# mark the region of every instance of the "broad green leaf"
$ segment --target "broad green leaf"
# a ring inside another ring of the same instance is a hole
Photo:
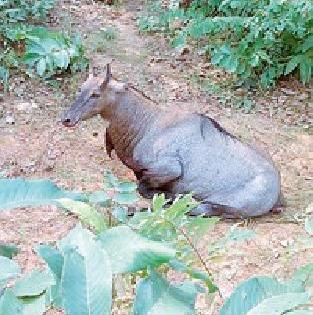
[[[35,269],[24,277],[16,282],[13,289],[14,294],[18,297],[29,297],[41,295],[41,294],[53,285],[55,284],[55,281],[50,271],[48,270],[41,272],[40,271]]]
[[[11,259],[11,258],[17,254],[19,250],[18,249],[16,245],[12,244],[0,244],[0,256],[4,256]]]
[[[130,193],[136,191],[137,187],[137,185],[133,182],[119,182],[117,186],[116,187],[117,190],[122,193]]]
[[[95,229],[96,232],[99,233],[103,231],[107,228],[105,217],[94,208],[87,204],[83,202],[77,201],[70,199],[66,199],[62,198],[57,200],[58,204],[62,206],[65,209],[72,213],[76,214],[81,221]]]
[[[117,186],[119,182],[117,178],[109,170],[105,170],[104,173],[104,188],[107,189],[113,188]]]
[[[0,256],[0,282],[2,282],[8,279],[16,276],[20,274],[21,271],[20,268],[16,262],[6,257],[2,256]]]
[[[108,206],[109,203],[111,199],[110,198],[108,195],[108,194],[103,191],[96,191],[89,195],[89,202],[93,203],[98,204],[105,207]]]
[[[307,216],[305,220],[305,228],[306,232],[310,235],[313,235],[313,216],[309,215],[311,216]]]
[[[36,249],[37,254],[43,258],[53,273],[55,278],[55,285],[51,286],[47,291],[46,295],[47,303],[48,305],[52,304],[61,307],[62,305],[62,293],[60,289],[60,286],[64,259],[60,252],[56,249],[48,245],[39,245]]]
[[[313,265],[312,263],[300,267],[300,268],[296,270],[292,278],[292,279],[301,281],[307,286],[313,286]]]
[[[54,51],[51,57],[53,59],[53,63],[54,63],[56,67],[58,67],[66,69],[68,66],[70,62],[70,57],[67,51],[63,49],[60,50],[55,52]]]
[[[61,279],[63,265],[64,261],[63,257],[60,252],[56,249],[48,245],[38,245],[36,249],[37,254],[43,258],[49,267],[50,269],[56,277],[56,278]]]
[[[35,180],[13,179],[0,179],[0,210],[22,207],[43,205],[52,204],[57,204],[56,199],[65,198],[75,199],[80,200],[84,200],[84,195],[77,193],[66,191],[59,188],[51,182],[47,180]]]
[[[255,277],[247,280],[239,284],[235,289],[231,295],[225,302],[221,310],[220,315],[247,315],[248,312],[255,307],[264,300],[270,298],[274,296],[279,295],[286,293],[304,293],[304,288],[301,282],[295,281],[288,283],[280,283],[275,279],[267,277]]]
[[[22,303],[13,293],[11,289],[6,289],[4,293],[0,298],[0,315],[23,315],[23,310],[24,308]]]
[[[78,226],[70,232],[68,236],[61,241],[60,246],[64,253],[64,262],[62,280],[63,304],[68,315],[101,315],[110,314],[112,301],[112,274],[110,261],[106,253],[98,243],[94,239],[94,235],[80,226]]]
[[[264,300],[248,312],[247,315],[282,315],[300,305],[309,304],[309,297],[308,293],[284,293],[286,294],[277,295],[273,297]]]
[[[128,219],[128,209],[125,207],[117,206],[112,209],[112,214],[115,219],[119,222],[122,223],[126,223]]]
[[[141,280],[138,284],[136,290],[136,296],[134,304],[134,315],[194,315],[195,313],[194,309],[196,296],[199,290],[193,283],[186,281],[180,285],[173,286],[158,274],[152,271],[148,278],[146,278]]]
[[[126,226],[117,226],[100,234],[99,239],[103,247],[108,254],[111,261],[112,271],[115,275],[117,273],[134,272],[153,266],[157,266],[167,262],[175,256],[175,250],[165,243],[158,242],[149,240],[139,235]]]
[[[23,304],[23,315],[43,315],[46,309],[46,299],[45,294],[42,294],[42,295],[34,297],[30,297],[20,298],[19,301],[21,301]]]

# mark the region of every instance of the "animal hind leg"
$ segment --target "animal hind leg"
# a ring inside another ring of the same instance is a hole
[[[233,219],[238,218],[242,218],[240,215],[236,214],[236,210],[228,206],[215,204],[205,202],[207,203],[202,203],[197,206],[191,210],[188,214],[190,216],[199,216],[201,215],[206,217],[217,216],[222,216],[225,218]]]

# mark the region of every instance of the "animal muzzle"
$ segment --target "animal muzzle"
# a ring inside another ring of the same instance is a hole
[[[65,112],[61,115],[61,120],[62,124],[66,127],[72,127],[76,125],[81,119],[81,115],[80,115],[76,113],[72,113],[69,111]]]

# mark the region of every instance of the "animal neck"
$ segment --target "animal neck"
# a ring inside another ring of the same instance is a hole
[[[156,107],[151,102],[140,95],[134,90],[131,89],[118,96],[115,105],[111,106],[109,112],[101,116],[105,119],[109,121],[110,125],[108,130],[116,152],[120,159],[131,157],[135,146],[147,131],[158,115]]]

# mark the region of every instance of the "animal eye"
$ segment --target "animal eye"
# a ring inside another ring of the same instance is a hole
[[[91,97],[97,98],[100,97],[100,93],[96,91],[94,91],[93,93],[92,91]]]

